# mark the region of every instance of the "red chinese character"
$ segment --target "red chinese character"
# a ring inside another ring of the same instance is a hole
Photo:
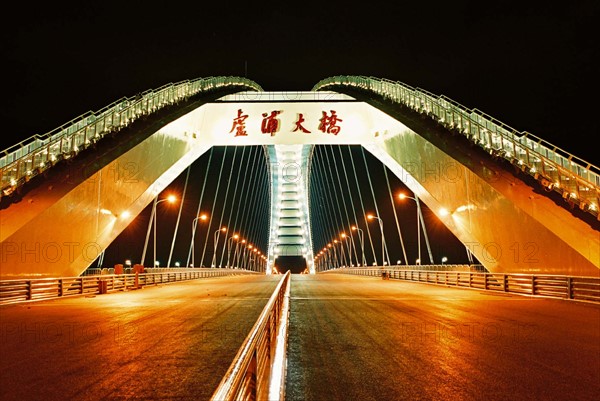
[[[282,112],[280,111],[272,111],[270,115],[266,113],[262,113],[263,119],[261,126],[261,132],[264,134],[269,134],[274,137],[279,128],[279,120],[276,119],[276,116]]]
[[[248,115],[242,115],[242,109],[238,109],[238,114],[236,118],[234,118],[232,128],[230,131],[230,133],[234,131],[235,128],[235,137],[240,136],[246,136],[248,135],[245,129],[245,121],[248,117]]]
[[[335,124],[344,120],[337,118],[336,111],[330,110],[332,116],[327,116],[327,114],[324,110],[322,113],[323,117],[319,120],[320,122],[318,129],[324,132],[336,135],[340,132],[341,128]]]
[[[293,132],[295,132],[298,130],[300,130],[305,133],[311,133],[307,129],[302,126],[302,123],[306,120],[303,118],[303,114],[299,113],[298,115],[298,119],[295,124],[296,125],[294,129],[293,128]]]

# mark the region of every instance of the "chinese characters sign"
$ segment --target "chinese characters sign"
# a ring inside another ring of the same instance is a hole
[[[232,101],[208,103],[190,112],[185,118],[181,118],[165,127],[160,131],[177,135],[187,132],[187,137],[195,143],[202,143],[208,146],[249,145],[266,145],[323,144],[364,144],[384,141],[391,135],[406,131],[406,127],[386,114],[365,103],[350,101],[337,101],[325,102],[308,100],[297,102],[272,102],[252,101],[242,102]]]
[[[344,121],[337,115],[336,110],[330,110],[329,113],[323,110],[321,118],[315,121],[316,129],[324,133],[335,135],[340,134],[342,127],[338,124]],[[274,136],[279,132],[281,127],[281,123],[278,116],[284,112],[281,110],[274,110],[262,113],[262,120],[260,128],[260,133]],[[231,128],[229,133],[234,133],[234,137],[241,136],[247,136],[246,125],[246,120],[249,116],[244,113],[243,109],[237,109],[237,115],[233,118]],[[310,134],[311,130],[307,129],[306,125],[310,123],[305,120],[304,113],[298,113],[290,132],[301,132],[306,134]]]

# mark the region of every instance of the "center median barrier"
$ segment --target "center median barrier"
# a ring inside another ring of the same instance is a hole
[[[286,358],[289,318],[290,272],[288,271],[281,279],[258,319],[243,343],[226,373],[212,396],[211,401],[254,400],[283,400],[285,392],[285,382],[287,363]]]

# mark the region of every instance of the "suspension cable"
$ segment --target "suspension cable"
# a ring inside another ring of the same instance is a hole
[[[391,189],[386,166],[382,163],[383,168],[390,197],[391,205],[392,203],[393,212],[397,228],[400,241],[404,259],[406,265],[408,264],[408,260],[403,239],[399,223],[396,209],[393,195]],[[388,257],[389,259],[389,254]]]
[[[243,221],[243,217],[245,212],[247,208],[243,208],[238,206],[236,209],[236,215],[234,220],[234,224],[233,228],[234,232],[243,227],[243,224],[237,222]],[[247,180],[243,180],[241,189],[239,192],[240,194],[238,202],[239,205],[243,205],[242,198],[245,197],[245,188]],[[254,152],[254,148],[252,147],[249,152],[248,159],[249,161],[253,156],[252,162],[249,164],[253,166],[256,161],[256,156],[257,152]],[[242,156],[242,161],[240,164],[240,172],[243,165],[244,154]],[[242,209],[242,215],[240,219],[240,209]],[[242,174],[238,173],[238,178]],[[236,183],[236,193],[237,191],[237,181]],[[228,257],[228,264],[230,264],[229,261],[229,254]],[[236,248],[238,247],[236,243]]]
[[[364,147],[361,147],[361,150],[365,168],[366,169],[369,185],[373,199],[375,209],[378,219],[381,219],[372,183],[370,175],[370,171],[368,167],[364,150]],[[381,230],[382,238],[381,237],[382,243],[382,248],[384,252],[383,258],[387,253],[387,249],[383,227],[383,223],[381,220],[379,221]],[[385,260],[382,260],[382,266],[385,266]],[[388,257],[388,266],[389,264],[389,255]]]
[[[346,183],[346,187],[348,188],[349,198],[351,203],[351,207],[354,217],[355,224],[359,225],[358,224],[355,207],[352,194],[350,190],[350,184],[348,178],[341,146],[338,146],[338,152],[339,152]],[[359,260],[357,253],[356,246],[353,245],[355,257],[357,261],[357,267],[366,263],[363,259],[360,263]],[[354,240],[351,226],[350,228],[351,241],[354,245]],[[357,230],[357,234],[360,241],[360,235]],[[358,225],[357,228],[358,230]],[[361,257],[362,258],[362,254]]]
[[[249,213],[243,213],[243,226],[248,228],[246,237],[247,239],[247,248],[252,243],[254,248],[257,244],[257,237],[256,233],[257,229],[257,224],[256,220],[261,216],[265,214],[262,213],[265,201],[261,201],[264,197],[266,192],[270,191],[269,185],[266,185],[267,191],[263,191],[262,195],[259,191],[252,191],[251,193],[250,204],[245,209],[244,211]],[[266,170],[260,168],[259,166],[261,159],[259,155],[261,151],[257,148],[253,169],[254,173],[251,188],[264,188],[260,184],[260,180],[264,180],[264,176],[260,175]],[[261,210],[257,210],[257,205],[260,203]],[[246,263],[246,268],[249,266]]]
[[[343,220],[340,203],[338,199],[338,193],[334,187],[333,191],[336,199],[333,203],[337,206],[337,208],[339,215],[334,213],[336,218],[334,230],[334,238],[337,240],[339,236],[339,231],[344,225],[342,221]],[[327,150],[327,147],[325,146],[323,151],[327,162],[327,166],[329,171],[329,176],[333,182],[334,178],[333,173],[331,168],[331,164]],[[332,184],[327,187],[331,190]],[[340,252],[341,252],[343,257],[343,247]],[[333,196],[331,196],[331,197],[333,201]],[[338,216],[339,218],[340,221],[338,221]],[[341,260],[344,258],[340,258]]]
[[[223,168],[226,157],[227,146],[225,146],[223,156],[221,160],[221,164],[218,177],[217,182],[215,193],[213,200],[211,211],[211,215],[209,220],[209,229],[208,233],[206,237],[201,260],[201,264],[203,263],[207,246],[208,240],[209,239],[212,225],[212,221],[214,216],[214,212],[215,206],[217,202],[219,189],[222,175]],[[215,267],[212,264],[211,262],[211,267]],[[219,230],[221,227],[219,224]]]
[[[226,226],[229,233],[231,226],[231,218],[237,192],[237,187],[239,182],[240,172],[241,167],[243,163],[243,159],[245,151],[245,147],[242,147],[242,154],[237,174],[232,197],[231,204],[229,210],[229,214]],[[228,186],[231,181],[232,174],[234,170],[236,163],[236,155],[238,147],[236,145],[234,152],[233,160],[230,169],[230,173],[228,181]],[[221,255],[219,266],[222,266],[225,253],[228,243],[231,237],[225,236],[225,241]],[[227,197],[223,205],[223,210],[227,209]],[[231,235],[235,235],[235,228],[231,230]],[[228,258],[226,266],[230,265],[229,264],[229,260]]]
[[[423,216],[422,211],[420,206],[420,202],[417,196],[415,196],[416,203],[418,208],[419,216],[421,222],[421,226],[423,231],[430,260],[430,264],[434,264],[433,258],[429,241],[427,233]]]
[[[231,177],[233,170],[233,165],[235,165],[235,162],[237,150],[237,145],[234,148],[234,153],[232,159],[232,163],[230,167],[228,180],[227,181],[225,196],[222,206],[219,226],[221,227],[223,223],[223,219],[225,212],[229,191],[231,181]],[[216,246],[213,255],[213,260],[216,267],[217,261],[217,248]],[[227,231],[225,234],[225,243],[227,240]],[[220,231],[217,237],[217,246],[218,244],[218,239],[220,235]],[[229,227],[226,228],[229,230]],[[221,264],[218,265],[221,267]]]
[[[338,167],[338,163],[333,163],[336,173],[338,184],[340,190],[340,194],[342,194],[342,200],[344,208],[344,212],[346,216],[347,224],[348,229],[351,223],[350,222],[350,217],[348,213],[348,207],[345,200],[346,196],[344,196],[344,191]],[[350,243],[346,244],[348,248],[349,265],[352,265],[352,253],[353,237],[350,228],[350,236],[343,239],[345,242],[348,237],[350,239]],[[334,150],[333,149],[333,145],[330,145],[331,155],[332,153],[332,158],[335,162]],[[351,195],[348,191],[348,198],[351,198]],[[346,229],[343,230],[345,235]]]
[[[191,163],[187,169],[183,192],[178,213],[178,215],[175,227],[171,246],[167,263],[166,267],[172,267],[170,265],[174,248],[181,216],[184,202],[187,190],[187,188],[191,167]]]
[[[349,144],[348,148],[352,166],[360,201],[367,233],[371,247],[373,258],[377,265],[377,260],[371,235],[370,230],[370,225],[368,224],[368,220],[366,216],[362,194],[359,183],[353,156],[352,151]]]
[[[317,158],[317,162],[320,162],[321,166],[318,170],[322,173],[319,175],[322,185],[319,187],[324,188],[323,192],[325,201],[327,205],[326,210],[331,210],[335,212],[333,197],[331,195],[329,184],[324,177],[325,175],[325,161],[322,155],[324,151],[324,147],[320,145],[319,150],[319,158]],[[330,239],[335,237],[335,228],[338,223],[335,220],[334,216],[332,216],[333,213],[324,213],[325,218],[327,221],[326,227],[328,232],[328,237],[325,238],[326,247],[328,246]],[[334,247],[334,258],[337,263],[337,252]]]
[[[213,153],[214,147],[211,147],[209,155],[208,163],[206,168],[203,182],[200,197],[198,203],[196,214],[193,221],[192,226],[192,236],[189,249],[188,256],[186,262],[186,267],[190,265],[190,260],[193,252],[195,252],[194,245],[195,238],[195,234],[197,227],[198,221],[196,218],[200,216],[202,202],[209,170]],[[204,265],[202,259],[200,262],[200,266]],[[209,235],[207,231],[206,239]]]
[[[247,224],[250,215],[250,211],[254,209],[257,195],[257,191],[246,191],[245,195],[249,195],[249,200],[245,203],[246,207],[245,207],[243,212],[242,221],[240,227],[251,227]],[[250,179],[250,184],[247,188],[257,188],[258,186],[256,185],[258,178],[260,170],[259,168],[253,167],[252,170],[252,176]],[[246,234],[247,242],[246,248],[255,239],[253,232],[248,232],[248,236]],[[253,164],[254,166],[258,161],[258,152],[257,150]]]

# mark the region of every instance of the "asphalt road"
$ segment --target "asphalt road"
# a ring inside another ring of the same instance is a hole
[[[600,400],[600,306],[575,302],[486,293],[477,290],[461,289],[367,277],[328,273],[314,276],[292,275],[286,401],[385,400]]]
[[[0,400],[37,400],[208,400],[211,396],[267,301],[281,276],[244,276],[209,278],[104,295],[61,299],[0,307]]]

